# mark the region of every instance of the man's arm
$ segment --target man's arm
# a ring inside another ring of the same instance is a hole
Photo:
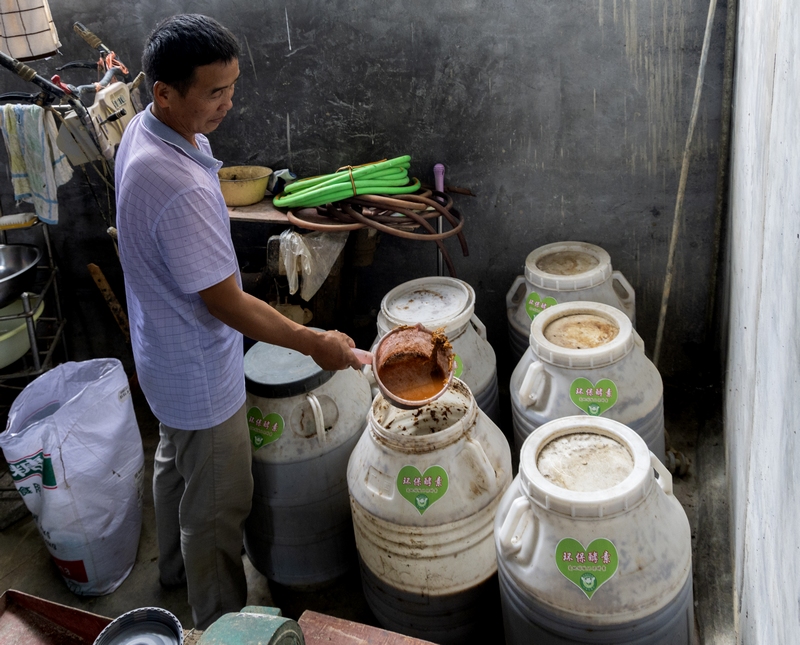
[[[238,285],[233,274],[219,283],[199,292],[210,313],[222,322],[253,339],[289,348],[310,356],[322,368],[328,370],[343,369],[349,367],[360,368],[360,363],[351,350],[356,345],[347,335],[337,331],[320,332],[295,323],[282,315],[267,303],[243,291]]]

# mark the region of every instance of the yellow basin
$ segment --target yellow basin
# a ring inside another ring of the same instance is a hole
[[[273,173],[271,168],[258,166],[234,166],[221,168],[218,172],[222,193],[227,206],[244,206],[253,204],[262,200],[265,195],[269,176]]]

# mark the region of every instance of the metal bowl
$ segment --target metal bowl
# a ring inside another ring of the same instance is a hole
[[[42,256],[40,249],[36,245],[22,244],[14,244],[6,245],[0,244],[0,308],[4,307],[18,298],[23,292],[32,290],[36,276],[36,268]]]

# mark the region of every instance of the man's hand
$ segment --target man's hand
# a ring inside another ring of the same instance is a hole
[[[308,353],[323,370],[337,370],[349,367],[360,369],[361,364],[351,349],[355,347],[354,341],[344,333],[335,330],[326,332],[318,332],[319,348]]]

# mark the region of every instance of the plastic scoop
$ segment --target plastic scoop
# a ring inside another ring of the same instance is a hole
[[[379,341],[372,355],[372,367],[376,383],[381,393],[393,406],[403,409],[416,409],[439,398],[447,389],[453,377],[455,363],[452,347],[443,333],[430,331],[418,323],[417,325],[398,327],[387,334]]]
[[[362,365],[367,365],[372,366],[373,362],[373,355],[370,351],[363,350],[356,348],[351,348],[351,350]]]

